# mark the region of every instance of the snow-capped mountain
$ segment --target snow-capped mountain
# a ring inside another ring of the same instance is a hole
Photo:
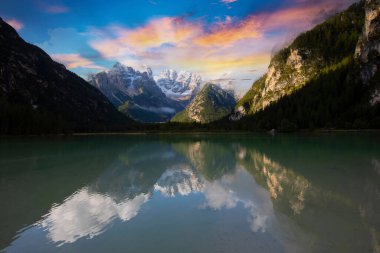
[[[147,67],[141,72],[117,62],[110,70],[89,76],[89,82],[96,87],[122,112],[137,120],[145,122],[163,122],[168,120],[179,110],[184,107],[175,101],[168,98],[166,96],[157,85],[153,78],[153,74],[151,69]]]
[[[131,67],[125,66],[120,63],[116,63],[110,70],[101,72],[97,74],[90,75],[89,80],[90,83],[102,91],[110,100],[117,108],[126,102],[125,101],[129,99],[139,95],[144,92],[142,87],[148,88],[156,93],[160,93],[159,88],[158,90],[153,79],[152,72],[151,68],[147,68],[145,72],[140,72],[135,70]]]
[[[160,75],[155,78],[158,86],[165,93],[167,97],[177,101],[190,101],[196,94],[199,90],[202,83],[202,77],[198,74],[193,73],[185,71],[178,72],[172,69],[165,69]]]
[[[162,174],[160,178],[154,186],[154,189],[161,192],[164,196],[173,197],[178,193],[183,196],[186,196],[193,192],[201,192],[204,187],[204,181],[203,183],[198,174],[189,167],[185,167],[183,168],[169,169]]]

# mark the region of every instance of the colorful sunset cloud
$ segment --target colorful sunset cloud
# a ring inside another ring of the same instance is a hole
[[[5,22],[6,22],[10,25],[16,30],[18,31],[22,29],[24,26],[25,25],[21,22],[15,19],[6,19]]]
[[[95,69],[100,70],[104,70],[105,68],[100,66],[96,66],[92,61],[83,57],[78,54],[53,54],[52,57],[56,61],[61,63],[72,69],[81,67],[82,68]]]
[[[297,34],[311,28],[328,17],[350,5],[356,0],[275,0],[262,1],[242,0],[210,0],[200,1],[195,4],[191,1],[179,1],[175,2],[164,0],[147,1],[135,0],[124,1],[116,0],[107,4],[100,0],[67,1],[63,0],[32,0],[33,5],[24,7],[31,10],[25,17],[25,12],[14,13],[15,7],[13,0],[3,0],[5,3],[2,12],[13,15],[12,26],[21,31],[25,38],[39,45],[59,61],[82,76],[89,72],[96,72],[103,68],[109,68],[116,61],[135,67],[146,65],[152,67],[155,75],[165,68],[193,71],[202,74],[205,80],[228,80],[242,93],[249,88],[254,80],[260,77],[266,70],[273,52],[288,44]],[[23,29],[23,24],[16,20],[23,20],[29,29]],[[50,15],[63,13],[66,15]]]

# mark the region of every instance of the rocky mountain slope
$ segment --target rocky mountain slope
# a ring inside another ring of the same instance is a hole
[[[225,116],[231,113],[236,103],[234,96],[230,93],[224,90],[215,84],[207,83],[195,97],[185,110],[179,113],[172,118],[171,122],[188,122],[209,123],[216,120],[220,119]]]
[[[363,31],[358,41],[355,53],[355,57],[360,66],[360,77],[364,84],[368,85],[372,83],[377,80],[377,84],[371,92],[371,97],[370,101],[371,105],[375,105],[376,103],[380,102],[380,86],[379,79],[374,78],[379,75],[380,61],[380,0],[367,0],[365,8],[365,22],[364,26]]]
[[[82,131],[103,130],[113,127],[125,127],[133,122],[117,111],[104,95],[81,78],[69,71],[62,65],[54,61],[41,49],[24,41],[10,25],[9,25],[0,18],[0,133],[6,134],[21,133],[41,133],[71,131]]]
[[[89,82],[96,87],[122,112],[136,120],[144,122],[163,122],[167,121],[178,111],[184,108],[181,104],[166,97],[166,96],[157,85],[153,78],[152,71],[149,67],[143,72],[137,71],[130,67],[125,66],[117,62],[109,71],[104,71],[94,75],[89,75]]]
[[[337,14],[311,30],[298,36],[293,43],[276,54],[272,59],[266,74],[253,84],[252,88],[248,92],[238,103],[234,114],[230,116],[231,121],[242,119],[241,124],[249,128],[281,128],[298,127],[302,128],[317,127],[338,127],[342,128],[371,127],[376,127],[379,114],[378,104],[379,96],[379,68],[379,0],[366,0],[355,4],[343,12]]]
[[[199,90],[202,83],[202,78],[200,75],[185,71],[178,72],[172,69],[168,69],[163,71],[160,75],[156,77],[156,81],[161,90],[165,93],[167,97],[177,101],[181,101],[185,103],[189,103],[191,99],[195,97],[196,94]]]

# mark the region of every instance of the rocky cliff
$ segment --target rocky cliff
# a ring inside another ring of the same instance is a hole
[[[273,56],[267,72],[264,76],[254,83],[251,89],[239,102],[237,107],[241,112],[243,107],[247,114],[252,114],[267,107],[267,106],[285,96],[291,94],[302,87],[309,81],[316,77],[328,67],[338,63],[348,56],[354,51],[356,44],[358,35],[363,27],[363,3],[359,3],[354,5],[346,11],[338,14],[311,30],[297,37],[292,44],[282,50]],[[239,118],[237,114],[235,117]]]
[[[368,85],[378,72],[380,65],[380,0],[367,0],[365,8],[365,22],[362,35],[360,37],[356,49],[355,53],[355,57],[359,63],[361,68],[360,77],[364,84]],[[372,91],[370,103],[373,105],[380,101],[380,84],[377,84]]]
[[[349,128],[380,128],[380,110],[379,106],[380,96],[379,52],[380,46],[379,12],[380,4],[378,0],[368,0],[355,3],[345,11],[337,14],[311,30],[299,35],[291,44],[274,55],[269,66],[267,73],[254,83],[252,87],[238,103],[234,113],[230,116],[230,120],[241,121],[241,125],[245,127],[289,129],[300,128],[328,127]]]

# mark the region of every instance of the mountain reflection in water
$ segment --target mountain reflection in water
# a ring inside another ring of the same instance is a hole
[[[173,235],[194,238],[194,243],[186,252],[206,251],[247,252],[254,250],[280,252],[358,252],[362,251],[380,252],[380,157],[379,147],[370,135],[357,139],[345,136],[294,137],[246,136],[235,137],[211,136],[165,137],[154,136],[141,138],[125,137],[81,137],[52,141],[29,141],[30,148],[16,149],[23,142],[0,145],[0,165],[5,167],[1,172],[4,177],[0,184],[0,190],[5,193],[13,192],[10,182],[23,188],[24,174],[28,174],[29,180],[36,184],[47,184],[40,171],[57,170],[56,174],[48,178],[53,185],[45,185],[50,198],[30,202],[28,208],[34,209],[35,204],[50,208],[35,213],[31,221],[22,214],[11,218],[24,221],[24,228],[15,222],[3,228],[20,230],[13,239],[1,236],[1,242],[5,252],[22,252],[27,247],[29,252],[42,252],[80,250],[104,251],[101,242],[107,238],[115,243],[107,250],[118,252],[128,249],[134,252],[150,252],[155,243],[160,251],[174,252],[182,248],[181,240],[169,246],[163,246]],[[13,193],[14,197],[32,199],[41,193],[25,186],[31,192]],[[0,215],[5,220],[16,206],[9,206]],[[71,193],[60,199],[61,187],[71,189]],[[67,172],[66,180],[73,182],[61,182],[57,177]],[[30,165],[33,160],[33,167],[23,168],[26,163]],[[141,246],[145,241],[153,246]],[[65,160],[69,160],[67,164],[57,164]],[[1,194],[1,199],[5,201],[6,194]],[[89,179],[80,181],[75,177]]]

